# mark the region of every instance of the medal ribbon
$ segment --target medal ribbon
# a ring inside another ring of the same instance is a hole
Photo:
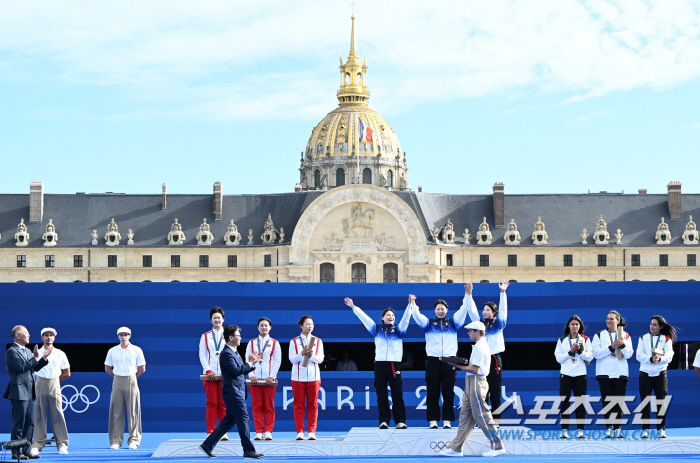
[[[661,338],[661,333],[659,333],[659,337],[658,335],[657,340],[653,348],[656,349],[658,345]],[[650,342],[651,345],[651,340],[653,340],[654,335],[650,333],[651,337]]]
[[[258,351],[260,352],[264,352],[268,345],[270,340],[269,336],[267,340],[262,348],[262,350],[260,346],[260,337],[257,338],[257,343]],[[258,362],[261,366],[263,364],[263,360],[262,359]]]
[[[575,352],[573,357],[571,359],[572,363],[575,363],[576,361],[576,357],[577,353]],[[570,349],[572,345],[572,341],[570,336],[569,335],[569,339]],[[579,337],[577,333],[576,342],[577,344],[578,342]]]
[[[215,330],[212,330],[212,337],[214,344],[215,348],[215,352],[218,354],[220,353],[223,339],[223,330],[221,336],[217,342],[217,339]]]
[[[302,349],[305,348],[305,341],[301,334],[299,337],[302,347]]]

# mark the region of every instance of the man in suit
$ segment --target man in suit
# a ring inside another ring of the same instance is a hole
[[[222,394],[226,407],[226,415],[219,425],[199,447],[211,458],[217,457],[212,451],[215,446],[221,438],[225,434],[236,425],[239,433],[244,453],[243,458],[262,458],[263,454],[257,453],[250,439],[249,426],[249,418],[245,401],[245,374],[249,373],[254,370],[253,365],[262,359],[263,353],[259,352],[249,355],[247,364],[242,360],[236,349],[241,343],[240,328],[236,325],[227,325],[224,329],[223,336],[226,341],[226,346],[220,353],[219,361],[222,374]]]
[[[12,459],[38,459],[39,455],[31,455],[30,449],[33,436],[35,404],[36,397],[34,371],[38,371],[48,364],[47,357],[52,353],[52,348],[45,349],[41,359],[38,350],[38,346],[34,347],[33,356],[31,351],[25,347],[29,341],[29,334],[25,326],[19,325],[13,328],[12,332],[13,344],[6,352],[6,366],[9,376],[9,383],[3,397],[11,401],[12,405],[12,417],[11,440],[26,438],[28,443],[21,448],[13,449]]]

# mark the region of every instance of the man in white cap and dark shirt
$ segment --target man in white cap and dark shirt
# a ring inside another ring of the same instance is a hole
[[[31,455],[38,455],[43,448],[47,437],[47,419],[51,419],[51,424],[59,454],[66,455],[68,446],[69,438],[62,406],[62,399],[60,383],[70,376],[70,365],[64,352],[53,346],[57,331],[53,328],[48,327],[41,330],[41,336],[44,343],[38,353],[42,357],[46,349],[50,349],[50,353],[47,359],[49,363],[36,373],[36,392],[34,432],[32,442]]]
[[[471,434],[477,423],[491,443],[491,449],[483,454],[484,457],[493,457],[507,453],[502,441],[497,437],[496,431],[498,427],[493,418],[486,402],[486,395],[488,388],[487,376],[490,368],[491,356],[489,345],[485,338],[485,325],[479,321],[473,321],[466,326],[471,340],[475,342],[471,354],[468,366],[456,364],[452,365],[466,372],[465,385],[457,435],[453,438],[446,451],[440,455],[449,456],[463,456],[462,447]]]
[[[136,449],[140,443],[142,431],[140,400],[140,394],[136,378],[144,373],[146,363],[142,350],[129,342],[131,331],[128,327],[121,327],[118,331],[119,344],[109,350],[105,362],[105,371],[114,378],[110,400],[109,423],[109,436],[111,449],[119,449],[123,443],[125,408],[128,414],[128,422],[129,436],[128,443],[130,449]]]

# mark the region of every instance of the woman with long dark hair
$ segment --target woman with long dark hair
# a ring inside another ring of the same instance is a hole
[[[650,397],[653,391],[656,400],[664,401],[668,393],[668,387],[667,368],[674,356],[673,345],[677,338],[676,329],[671,325],[660,315],[651,316],[650,327],[650,332],[645,334],[640,337],[636,354],[636,358],[640,363],[639,390],[642,403]],[[648,438],[650,425],[650,403],[646,403],[642,411],[642,438]],[[665,429],[666,417],[665,412],[662,417],[657,416],[656,424],[662,438],[666,438]]]
[[[618,327],[626,327],[626,322],[619,312],[612,310],[607,314],[606,321],[607,329],[597,332],[593,337],[592,343],[593,353],[596,360],[596,379],[599,384],[603,405],[610,401],[610,397],[625,397],[629,373],[627,359],[631,358],[634,352],[629,334],[623,331],[622,336],[618,336]],[[622,411],[620,405],[616,404],[605,413],[605,419],[607,428],[606,438],[621,437],[621,427]],[[621,358],[617,353],[622,353]]]
[[[374,384],[377,397],[379,416],[380,429],[387,429],[393,412],[394,422],[397,429],[406,429],[406,411],[403,396],[400,362],[402,361],[403,351],[402,339],[405,335],[410,321],[415,296],[410,295],[408,304],[400,322],[395,325],[396,317],[394,309],[388,308],[382,312],[380,325],[376,323],[349,298],[345,298],[344,303],[349,306],[374,338],[375,348]],[[387,386],[391,389],[392,403],[390,408]]]
[[[562,438],[569,439],[568,429],[572,419],[570,413],[565,416],[565,412],[569,407],[569,402],[572,395],[576,398],[585,396],[587,392],[586,366],[593,358],[592,346],[589,338],[583,335],[585,327],[582,321],[577,315],[573,315],[568,320],[564,330],[564,336],[558,339],[555,351],[555,357],[561,365],[560,384],[560,396],[564,397],[561,407]],[[585,406],[575,403],[576,411],[577,438],[582,438],[585,425]]]

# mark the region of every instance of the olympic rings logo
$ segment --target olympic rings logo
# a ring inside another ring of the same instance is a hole
[[[69,406],[73,412],[80,413],[84,413],[88,409],[90,405],[96,403],[100,397],[100,391],[95,385],[84,385],[80,391],[73,385],[66,385],[61,388],[62,402],[62,410],[66,411]],[[92,401],[84,394],[85,388],[93,388],[97,394],[96,398]],[[67,388],[71,388],[74,390],[74,394],[68,400],[62,391]],[[79,400],[86,406],[83,410],[74,408],[73,404]]]
[[[441,441],[434,442],[433,440],[430,444],[430,448],[436,452],[440,452],[449,447],[450,441],[445,442]]]

